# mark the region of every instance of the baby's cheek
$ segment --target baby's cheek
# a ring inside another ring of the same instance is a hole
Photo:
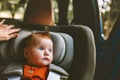
[[[51,63],[53,61],[53,57],[51,57],[50,59]]]

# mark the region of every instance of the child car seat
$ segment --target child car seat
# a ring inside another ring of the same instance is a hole
[[[91,29],[86,26],[80,25],[72,26],[60,26],[48,27],[49,30],[52,36],[54,44],[54,57],[53,64],[57,65],[59,67],[58,71],[56,71],[60,73],[60,76],[62,73],[59,69],[61,69],[69,74],[69,80],[93,80],[95,68],[96,62],[96,54],[94,38],[93,34],[91,30]],[[20,76],[21,70],[20,70],[16,72],[18,73],[14,72],[10,74],[8,72],[10,71],[11,67],[9,68],[8,69],[9,64],[12,65],[11,63],[15,63],[20,64],[25,62],[24,59],[23,54],[22,56],[23,47],[22,45],[24,40],[23,39],[27,36],[33,32],[44,31],[45,26],[38,25],[26,24],[23,22],[16,20],[10,19],[6,19],[6,23],[9,24],[15,24],[16,26],[21,28],[20,35],[16,38],[12,39],[8,41],[1,41],[0,44],[0,63],[1,67],[0,70],[0,74],[1,76],[5,75],[6,77],[10,77],[13,75],[15,76],[13,77]],[[15,67],[11,69],[18,68],[18,66],[11,66],[13,67]],[[3,74],[3,72],[7,73],[9,74]],[[65,72],[63,75],[67,75]],[[16,75],[13,74],[18,74]]]

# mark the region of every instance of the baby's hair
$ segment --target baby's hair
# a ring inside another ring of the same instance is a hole
[[[24,47],[30,46],[31,42],[30,44],[31,40],[34,45],[35,43],[34,42],[38,40],[39,40],[40,36],[42,38],[47,38],[52,40],[50,33],[47,31],[40,31],[42,32],[38,32],[30,34],[29,36],[25,38],[25,46]]]

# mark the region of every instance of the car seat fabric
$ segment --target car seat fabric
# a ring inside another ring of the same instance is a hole
[[[52,38],[57,42],[54,44],[61,48],[58,49],[57,47],[56,47],[59,52],[61,54],[53,55],[57,57],[54,58],[53,64],[55,64],[60,67],[66,70],[69,74],[69,80],[93,80],[95,70],[96,60],[96,51],[94,37],[92,30],[89,27],[81,25],[75,25],[69,26],[63,25],[59,26],[61,25],[57,26],[49,27],[48,28],[50,32],[53,36]],[[24,64],[24,59],[22,54],[21,56],[21,52],[23,51],[20,50],[22,45],[21,43],[22,39],[23,38],[28,35],[32,33],[30,32],[44,31],[46,26],[38,25],[34,25],[25,23],[21,21],[10,19],[6,19],[6,23],[9,24],[15,24],[15,26],[20,28],[23,30],[21,31],[20,32],[20,36],[14,39],[12,39],[8,41],[4,41],[0,42],[0,65],[3,66],[3,64],[7,64],[13,62],[23,62]],[[54,39],[54,38],[57,34],[58,38],[56,40],[56,38]],[[20,48],[18,47],[16,46],[20,46]],[[63,52],[63,53],[61,52],[62,50]],[[62,41],[57,41],[60,40]],[[0,70],[2,69],[1,67]],[[60,45],[57,45],[58,44]]]
[[[23,42],[26,37],[32,33],[34,32],[32,31],[28,31],[22,30],[24,31],[19,32],[19,37],[16,38],[6,42],[2,42],[0,46],[1,46],[1,50],[0,52],[1,56],[0,57],[3,57],[1,58],[2,60],[0,61],[11,62],[15,61],[13,62],[22,61],[20,62],[24,61],[23,53],[24,43],[25,42]],[[68,49],[64,47],[66,47],[66,43],[62,37],[62,36],[59,35],[59,33],[55,33],[51,32],[50,34],[51,34],[54,45],[54,52],[53,50],[54,54],[54,61],[52,61],[56,64],[60,64],[61,62],[61,65],[61,66],[65,68],[68,66],[65,66],[71,63],[73,57],[73,40],[71,36],[70,38],[70,36],[66,34],[66,35],[63,37],[67,37],[68,38],[70,43],[69,43],[72,47],[69,47],[72,49],[67,50],[70,52],[69,55],[72,55],[68,57],[69,59],[65,65],[62,65],[65,62],[62,62],[65,56],[67,57],[66,55],[66,49]],[[60,35],[64,35],[66,33],[62,34]],[[11,55],[11,58],[8,57],[10,57]],[[9,52],[9,56],[8,55]]]
[[[21,76],[23,75],[23,64],[15,63],[11,63],[7,65],[2,66],[4,67],[1,71],[0,75],[0,79],[11,80],[21,80]],[[69,75],[64,69],[60,67],[53,64],[50,64],[49,67],[49,72],[47,80],[67,80]]]
[[[34,33],[37,31],[26,31],[24,30],[19,33],[19,37],[16,38],[9,41],[7,41],[9,42],[5,44],[8,46],[9,44],[9,47],[4,46],[1,48],[5,48],[2,50],[6,50],[6,48],[9,49],[10,53],[9,51],[10,56],[7,57],[3,57],[5,56],[7,56],[8,52],[4,53],[4,51],[1,52],[2,55],[1,56],[5,60],[1,60],[6,62],[6,63],[10,62],[9,63],[13,63],[16,62],[14,63],[22,62],[20,63],[25,62],[24,59],[23,55],[24,41],[25,38],[32,33]],[[69,49],[70,51],[69,55],[72,55],[68,57],[66,56],[66,52],[68,51],[64,50],[68,48],[65,48],[66,42],[64,42],[64,39],[58,34],[60,33],[56,33],[50,32],[50,34],[51,34],[54,45],[54,62],[52,63],[57,64],[59,63],[61,65],[58,65],[63,67],[61,68],[68,68],[68,65],[70,65],[73,57],[73,45],[73,40],[71,36],[70,38],[70,36],[66,34],[67,35],[63,35],[66,33],[62,34],[62,33],[60,34],[65,36],[64,37],[68,36],[67,37],[66,39],[69,39],[70,45],[71,46],[72,46],[72,47],[70,47],[72,49]],[[7,66],[3,71],[2,69],[1,75],[10,75],[12,74],[17,75],[21,75],[21,71],[19,70],[16,71],[16,69],[14,69],[19,67],[19,64],[18,66],[16,65],[11,65],[13,66],[10,65],[12,64],[8,65]],[[68,58],[70,59],[68,60],[66,61],[68,62],[63,62],[61,61],[65,61],[64,57],[65,58],[69,59]],[[56,73],[57,71],[60,72],[59,70],[55,69],[54,70]],[[10,61],[8,57],[10,57],[11,55],[11,57]],[[65,65],[63,64],[65,63]],[[12,66],[13,68],[11,68]],[[8,61],[5,61],[6,60]]]
[[[65,33],[70,35],[71,36],[72,36],[74,43],[74,51],[73,58],[72,62],[70,66],[67,70],[68,73],[70,74],[69,79],[72,80],[76,79],[81,80],[93,80],[95,68],[96,62],[96,50],[95,45],[94,36],[91,30],[91,29],[86,26],[81,25],[77,25],[69,26],[62,25],[60,26],[49,27],[49,30],[55,32]],[[31,28],[36,30],[43,29],[42,27],[38,26],[35,27],[31,26]],[[69,42],[68,43],[69,45]]]

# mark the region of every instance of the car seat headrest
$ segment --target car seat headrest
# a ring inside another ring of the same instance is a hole
[[[73,57],[73,40],[71,36],[65,33],[60,33],[50,32],[52,39],[54,47],[53,49],[54,51],[53,50],[54,54],[54,58],[53,63],[58,65],[64,68],[68,68],[70,65],[72,61]],[[25,61],[23,54],[24,43],[24,39],[29,35],[34,32],[37,32],[35,31],[23,30],[19,32],[19,36],[16,38],[12,39],[8,41],[6,41],[0,42],[0,59],[1,63],[4,62],[2,63],[17,62],[25,62],[24,59]]]

